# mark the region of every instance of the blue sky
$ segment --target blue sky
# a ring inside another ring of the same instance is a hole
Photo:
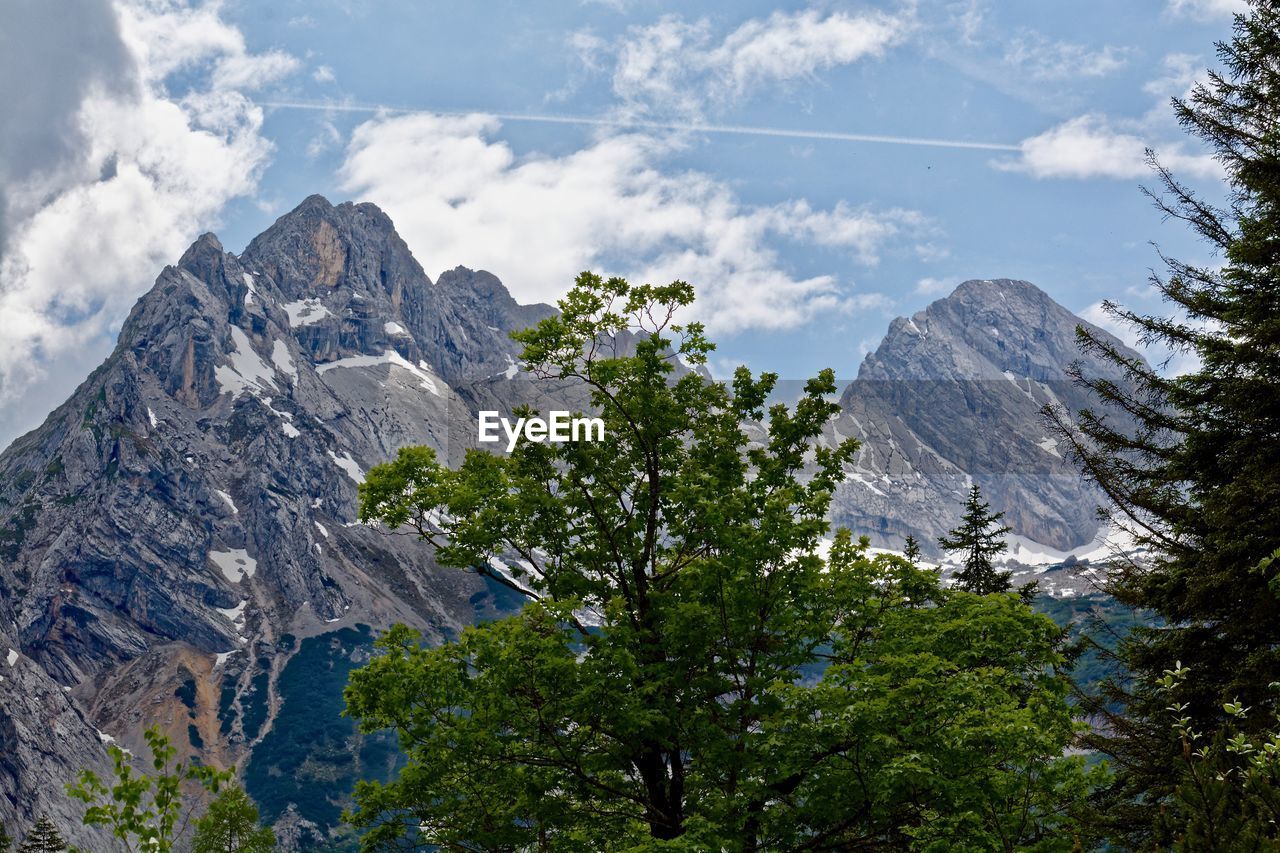
[[[32,127],[62,128],[66,151],[49,152],[36,135],[0,138],[0,176],[8,188],[0,274],[0,439],[31,426],[106,354],[128,307],[201,231],[214,229],[233,252],[309,193],[374,202],[387,209],[430,276],[458,264],[492,270],[524,301],[554,299],[582,267],[652,279],[686,278],[699,288],[700,312],[720,344],[717,371],[741,362],[797,379],[829,365],[848,378],[894,316],[913,313],[967,278],[1011,277],[1032,280],[1069,308],[1092,318],[1104,297],[1153,309],[1145,277],[1158,260],[1150,240],[1183,257],[1202,259],[1203,249],[1141,197],[1143,146],[1150,145],[1196,188],[1218,193],[1217,165],[1178,130],[1167,106],[1213,63],[1212,42],[1226,36],[1239,0],[1145,0],[1138,2],[947,0],[852,3],[477,2],[461,4],[340,0],[202,3],[173,0],[79,0],[114,16],[119,29],[89,56],[80,40],[73,68],[53,45],[30,57],[58,96],[36,106],[2,86],[0,100]],[[920,138],[939,146],[778,135],[770,131]],[[15,45],[41,20],[9,21]],[[762,132],[708,133],[708,124],[760,128]],[[523,120],[519,116],[558,116],[595,123]]]

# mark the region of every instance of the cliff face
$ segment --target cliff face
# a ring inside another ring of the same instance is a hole
[[[835,433],[864,439],[857,466],[837,496],[832,519],[868,535],[885,547],[900,547],[906,535],[914,535],[926,549],[936,553],[936,539],[956,524],[968,485],[976,482],[1016,534],[1063,551],[1088,544],[1099,531],[1094,509],[1105,501],[1050,434],[1040,410],[1047,404],[1060,405],[1073,412],[1096,404],[1065,375],[1067,367],[1077,361],[1086,375],[1124,379],[1114,366],[1080,353],[1074,331],[1082,324],[1127,350],[1120,342],[1065,309],[1029,282],[1002,279],[969,281],[914,316],[894,320],[880,347],[866,356],[856,379],[841,396],[844,413],[833,427]]]
[[[427,444],[452,459],[475,440],[474,400],[504,407],[538,397],[517,375],[518,348],[507,335],[550,313],[546,306],[518,306],[494,276],[459,268],[430,281],[382,212],[372,205],[339,205],[312,196],[259,237],[239,257],[225,252],[213,235],[202,236],[132,309],[112,355],[41,427],[16,442],[0,456],[0,645],[15,650],[15,664],[0,663],[0,822],[26,828],[40,810],[71,817],[61,786],[81,768],[104,766],[98,728],[137,750],[144,727],[159,723],[185,751],[222,763],[244,763],[268,732],[281,704],[278,679],[301,639],[355,625],[407,621],[437,640],[496,610],[494,594],[475,576],[435,567],[427,549],[408,537],[389,537],[355,524],[356,488],[365,471],[407,444]]]

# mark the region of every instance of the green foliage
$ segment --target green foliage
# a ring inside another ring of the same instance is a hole
[[[913,536],[908,535],[905,541],[903,554],[906,559],[914,564],[919,563],[921,556],[921,549],[917,540]]]
[[[249,690],[241,696],[242,716],[242,725],[244,736],[249,741],[256,739],[266,721],[269,711],[268,703],[269,695],[270,673],[264,670],[252,678]]]
[[[1048,616],[1066,632],[1065,645],[1072,663],[1071,678],[1078,691],[1096,691],[1099,685],[1114,674],[1116,649],[1134,627],[1155,625],[1154,617],[1121,604],[1105,594],[1096,594],[1063,598],[1052,596],[1037,596],[1032,604],[1035,610]]]
[[[1175,793],[1157,825],[1157,843],[1182,851],[1218,850],[1280,850],[1280,713],[1275,713],[1269,726],[1253,737],[1238,727],[1247,720],[1252,709],[1237,701],[1223,703],[1222,711],[1233,722],[1210,736],[1197,730],[1188,712],[1188,704],[1178,700],[1186,687],[1189,670],[1178,662],[1173,669],[1165,671],[1157,687],[1171,701],[1167,710],[1174,716],[1172,727],[1182,750]],[[1271,683],[1272,691],[1280,689],[1280,683]]]
[[[18,853],[64,853],[68,848],[53,822],[47,815],[41,815],[18,849]]]
[[[87,826],[104,825],[130,850],[170,853],[181,828],[178,821],[190,815],[184,814],[183,785],[189,782],[197,783],[215,794],[232,776],[232,771],[219,771],[192,763],[173,763],[177,751],[158,728],[154,727],[143,733],[153,757],[151,763],[152,775],[136,772],[130,763],[131,755],[113,744],[108,749],[113,762],[114,784],[109,785],[90,770],[82,771],[79,782],[67,785],[68,795],[88,805],[83,821]]]
[[[509,457],[471,451],[457,470],[446,469],[428,448],[408,448],[370,472],[361,490],[361,519],[411,529],[435,545],[440,562],[476,571],[525,595],[529,602],[518,615],[468,628],[457,641],[428,649],[410,629],[399,625],[379,640],[380,654],[351,676],[346,705],[365,732],[394,728],[409,759],[393,782],[359,784],[352,819],[370,850],[405,841],[462,850],[781,850],[801,848],[1072,849],[1074,813],[1093,782],[1081,759],[1061,757],[1073,734],[1056,626],[1013,596],[981,596],[942,587],[937,574],[896,556],[868,554],[868,542],[838,530],[826,559],[819,555],[831,495],[857,445],[824,446],[816,440],[835,411],[833,374],[820,373],[793,408],[765,404],[777,377],[739,369],[728,384],[674,371],[677,358],[700,364],[710,349],[699,325],[672,322],[693,299],[688,284],[637,287],[583,273],[556,316],[519,335],[525,363],[536,376],[584,381],[606,426],[604,442],[519,444]],[[617,339],[634,333],[634,355],[618,356]],[[743,424],[764,421],[764,437],[750,439]],[[511,565],[511,579],[494,566],[499,558]]]
[[[275,848],[275,836],[270,828],[260,826],[258,809],[239,786],[233,785],[228,787],[212,801],[205,815],[197,821],[192,844],[192,853],[267,853]]]
[[[1212,73],[1172,107],[1183,129],[1206,144],[1224,168],[1227,205],[1220,207],[1196,195],[1151,157],[1161,189],[1149,194],[1163,213],[1190,226],[1220,258],[1200,266],[1165,257],[1168,272],[1151,280],[1171,306],[1171,316],[1145,315],[1108,304],[1112,316],[1131,325],[1139,338],[1197,358],[1197,367],[1170,377],[1120,349],[1111,337],[1079,329],[1082,346],[1118,366],[1129,381],[1077,376],[1102,399],[1110,411],[1081,412],[1079,433],[1058,413],[1059,431],[1113,501],[1115,518],[1154,554],[1154,564],[1115,563],[1106,589],[1124,604],[1154,611],[1162,626],[1135,629],[1119,649],[1123,670],[1091,699],[1091,711],[1106,718],[1092,744],[1116,757],[1123,770],[1114,808],[1134,843],[1143,843],[1153,805],[1172,795],[1179,755],[1162,722],[1166,698],[1155,686],[1163,672],[1181,660],[1195,675],[1183,688],[1187,715],[1207,738],[1230,725],[1247,729],[1264,725],[1278,699],[1265,685],[1280,678],[1280,565],[1263,562],[1280,541],[1280,352],[1280,149],[1280,88],[1274,58],[1280,54],[1280,3],[1258,0],[1236,19],[1232,39],[1217,46],[1224,71]],[[1263,712],[1243,721],[1232,721],[1222,709],[1236,699]]]
[[[7,831],[4,826],[0,823],[0,853],[5,853],[9,850],[13,843],[12,837],[8,835]]]

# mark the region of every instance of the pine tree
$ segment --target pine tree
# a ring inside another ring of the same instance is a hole
[[[10,848],[12,846],[13,840],[11,836],[9,836],[3,824],[0,824],[0,853],[6,853]]]
[[[26,837],[22,844],[18,849],[18,853],[63,853],[67,850],[67,846],[51,819],[46,815],[41,815]]]
[[[1145,315],[1107,303],[1110,315],[1131,325],[1144,343],[1156,343],[1198,360],[1197,368],[1169,377],[1085,329],[1077,330],[1083,348],[1123,368],[1129,383],[1076,374],[1111,409],[1136,419],[1137,430],[1121,430],[1105,410],[1080,412],[1078,433],[1061,413],[1049,413],[1085,468],[1111,498],[1113,518],[1155,555],[1151,564],[1113,564],[1107,588],[1120,602],[1155,612],[1161,627],[1134,630],[1118,650],[1119,672],[1091,702],[1090,710],[1107,720],[1090,743],[1117,758],[1130,831],[1148,823],[1148,814],[1175,786],[1176,747],[1167,742],[1168,699],[1155,687],[1163,672],[1184,666],[1195,674],[1182,688],[1183,712],[1195,730],[1211,735],[1225,726],[1224,703],[1237,702],[1258,709],[1249,719],[1267,721],[1278,694],[1267,686],[1280,677],[1280,563],[1263,562],[1280,544],[1280,66],[1280,2],[1253,0],[1247,13],[1236,17],[1232,39],[1216,46],[1223,68],[1172,105],[1185,131],[1207,144],[1224,168],[1227,201],[1220,207],[1200,197],[1149,154],[1160,190],[1147,192],[1162,213],[1191,227],[1223,260],[1205,267],[1161,256],[1168,269],[1150,280],[1173,309],[1169,316]]]
[[[919,562],[921,555],[921,550],[918,542],[913,536],[909,535],[905,539],[904,554],[905,558],[914,564]]]
[[[939,540],[940,547],[947,551],[961,552],[964,562],[961,571],[956,575],[957,585],[960,589],[978,594],[988,594],[1008,591],[1011,586],[1011,572],[994,569],[993,558],[1008,549],[1002,537],[1011,529],[1000,524],[1004,513],[991,513],[989,504],[983,501],[980,488],[975,484],[971,488],[960,524]]]

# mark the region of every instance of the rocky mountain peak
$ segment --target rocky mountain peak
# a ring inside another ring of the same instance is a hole
[[[457,267],[434,286],[384,213],[370,204],[339,204],[314,196],[281,218],[237,257],[212,234],[203,234],[131,309],[114,352],[44,424],[0,454],[0,642],[41,690],[39,702],[0,691],[0,733],[38,731],[44,716],[67,729],[48,742],[23,734],[51,757],[38,767],[25,750],[13,757],[0,749],[0,780],[13,778],[18,800],[0,797],[0,821],[27,825],[36,811],[57,809],[63,783],[83,767],[102,766],[98,728],[137,750],[144,727],[159,723],[181,748],[220,764],[242,763],[263,739],[282,700],[276,682],[301,641],[328,632],[404,620],[439,638],[496,609],[494,595],[477,576],[437,569],[429,549],[407,538],[383,536],[356,523],[357,486],[368,469],[407,445],[428,444],[448,459],[475,441],[475,401],[504,410],[531,400],[517,376],[519,348],[508,336],[551,310],[518,304],[494,276]],[[91,849],[112,849],[96,837]]]
[[[322,196],[313,194],[252,241],[241,258],[242,262],[268,276],[289,300],[321,295],[342,285],[359,288],[375,285],[404,287],[407,282],[430,284],[424,272],[396,231],[389,217],[375,205],[346,202],[335,206]]]
[[[1076,326],[1083,325],[1120,345],[1112,336],[1071,313],[1030,282],[1010,279],[966,280],[947,297],[937,300],[909,318],[895,318],[880,346],[866,357],[859,370],[859,378],[868,380],[898,378],[970,380],[1003,378],[1007,373],[1044,381],[1062,380],[1064,367],[1080,357],[1075,334]],[[1093,373],[1116,373],[1109,364],[1088,362],[1085,367]]]
[[[1094,404],[1085,390],[1068,379],[1066,367],[1077,362],[1085,374],[1124,378],[1114,366],[1079,352],[1075,329],[1082,325],[1125,350],[1118,340],[1065,309],[1032,283],[1010,279],[970,280],[910,317],[896,318],[878,348],[864,358],[856,380],[845,389],[837,433],[863,439],[858,467],[838,494],[834,518],[891,546],[911,535],[936,554],[936,539],[956,523],[968,485],[976,482],[1018,535],[1063,551],[1086,545],[1100,532],[1094,510],[1105,498],[1083,478],[1051,432],[1041,409],[1048,405],[1075,412]]]

